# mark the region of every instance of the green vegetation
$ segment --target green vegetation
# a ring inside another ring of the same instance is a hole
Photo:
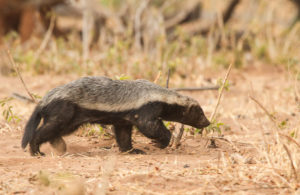
[[[8,103],[14,98],[5,98],[1,100],[0,101],[0,106],[1,106],[3,110],[2,115],[4,119],[8,122],[12,122],[17,123],[21,120],[19,116],[13,112],[13,106],[12,106]]]

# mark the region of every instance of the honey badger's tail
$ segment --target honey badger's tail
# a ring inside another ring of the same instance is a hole
[[[22,140],[22,144],[21,145],[23,149],[27,146],[27,145],[33,138],[36,130],[40,122],[42,117],[40,111],[41,113],[41,107],[38,105],[37,105],[30,118],[25,127],[25,129]]]

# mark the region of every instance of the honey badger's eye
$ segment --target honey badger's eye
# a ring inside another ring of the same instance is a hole
[[[202,107],[197,106],[193,106],[191,110],[192,113],[195,114],[200,115],[198,114],[202,115],[203,113],[202,109],[200,108]]]
[[[194,113],[198,111],[198,107],[196,106],[192,106],[191,111],[192,112]]]

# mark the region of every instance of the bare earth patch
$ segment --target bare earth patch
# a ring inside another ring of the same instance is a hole
[[[57,156],[48,143],[42,146],[40,150],[46,153],[46,157],[32,157],[21,149],[20,145],[23,128],[33,109],[34,105],[15,100],[9,102],[12,107],[14,113],[20,117],[21,121],[16,123],[12,122],[7,123],[1,115],[0,126],[0,194],[93,194],[186,194],[219,193],[237,194],[244,193],[249,194],[300,193],[300,175],[295,175],[291,164],[293,163],[296,171],[300,171],[300,148],[294,143],[282,136],[277,137],[278,133],[291,137],[293,131],[293,139],[299,143],[299,103],[295,98],[295,81],[287,72],[273,68],[250,68],[237,71],[233,70],[229,79],[231,85],[229,91],[224,93],[218,113],[218,121],[223,122],[225,126],[222,130],[223,137],[213,134],[217,148],[209,148],[211,135],[194,135],[189,132],[185,132],[179,149],[168,148],[163,150],[153,147],[150,140],[137,133],[134,136],[134,147],[144,150],[146,155],[120,154],[113,139],[101,139],[94,136],[80,136],[76,134],[66,137],[67,153],[62,156]],[[76,78],[74,75],[58,76],[46,76],[28,77],[24,76],[25,81],[32,92],[43,96],[47,90]],[[198,100],[208,116],[213,111],[217,98],[217,91],[185,93]],[[17,78],[0,77],[0,98],[9,97],[13,91],[26,94]],[[253,95],[269,111],[275,116],[278,123],[287,122],[277,128],[264,112],[248,96]],[[204,80],[216,79],[223,76],[224,72],[220,73],[206,72]],[[285,150],[283,144],[289,149]],[[289,151],[291,159],[287,156]],[[4,106],[0,111],[3,112]]]

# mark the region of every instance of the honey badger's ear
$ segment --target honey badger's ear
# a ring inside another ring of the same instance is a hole
[[[183,114],[184,116],[189,114],[192,110],[193,105],[189,105],[186,107],[186,110],[185,108]]]

